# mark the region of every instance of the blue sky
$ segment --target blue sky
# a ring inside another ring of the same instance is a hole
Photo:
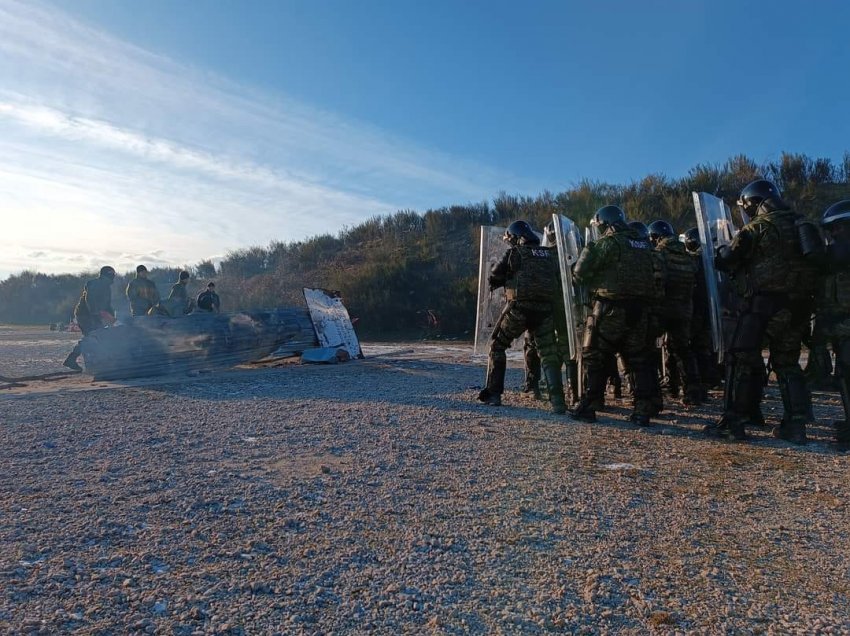
[[[777,158],[783,149],[840,159],[850,138],[847,114],[850,6],[844,2],[578,2],[246,1],[80,0],[58,3],[0,0],[0,212],[7,230],[0,239],[0,278],[26,267],[48,272],[75,271],[108,263],[129,270],[136,262],[182,264],[222,255],[230,249],[336,231],[375,214],[485,200],[501,191],[535,194],[544,189],[558,191],[583,178],[624,183],[655,171],[678,177],[699,162],[718,162],[742,151],[759,161]]]

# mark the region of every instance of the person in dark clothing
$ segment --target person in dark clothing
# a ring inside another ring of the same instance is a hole
[[[100,269],[99,278],[88,281],[74,310],[74,316],[84,336],[94,331],[114,322],[115,314],[111,301],[111,288],[116,274],[114,268],[105,266]],[[78,372],[83,370],[77,361],[81,353],[81,346],[79,341],[62,365]]]
[[[218,295],[215,291],[215,284],[211,281],[208,285],[206,290],[198,295],[196,303],[197,307],[201,310],[214,313],[220,313],[220,299]]]
[[[658,220],[649,225],[650,238],[655,250],[661,257],[664,269],[665,290],[664,301],[658,314],[660,327],[665,336],[671,378],[675,378],[684,383],[683,403],[687,405],[701,404],[702,398],[699,370],[697,360],[690,347],[691,327],[693,316],[693,297],[699,271],[697,261],[687,251],[685,246],[679,239],[672,226],[667,221]]]
[[[526,329],[530,332],[539,350],[544,376],[547,381],[550,405],[554,413],[564,413],[566,409],[563,386],[560,370],[561,362],[556,341],[553,308],[556,298],[558,279],[557,256],[553,249],[541,247],[539,239],[526,221],[516,221],[509,226],[503,239],[511,245],[500,261],[493,266],[489,278],[490,289],[505,287],[506,305],[491,337],[486,387],[479,393],[478,400],[493,406],[500,406],[506,368],[506,350]]]
[[[194,307],[194,301],[188,297],[188,283],[191,275],[186,271],[181,271],[177,282],[172,286],[168,297],[152,309],[151,312],[167,315],[174,317],[181,316],[190,313]]]
[[[773,432],[776,437],[798,444],[806,444],[806,427],[811,400],[799,362],[802,340],[810,322],[816,286],[817,269],[803,249],[804,227],[802,218],[783,201],[777,187],[768,180],[756,180],[742,189],[739,204],[752,219],[735,237],[730,245],[719,249],[715,261],[717,269],[730,273],[745,284],[744,302],[728,352],[725,410],[721,420],[705,428],[707,434],[738,440],[746,438],[745,426],[750,423],[761,401],[764,379],[763,345],[768,344],[771,364],[778,380],[784,409],[783,421]]]
[[[126,295],[130,305],[130,312],[132,316],[139,316],[146,315],[151,308],[159,302],[160,296],[155,283],[148,278],[148,270],[143,264],[136,267],[136,277],[128,283],[126,290]]]

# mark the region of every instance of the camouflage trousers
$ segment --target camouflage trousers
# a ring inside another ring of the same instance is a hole
[[[621,301],[597,300],[587,322],[582,358],[586,374],[585,399],[593,410],[601,408],[610,368],[610,362],[619,352],[626,367],[634,377],[634,412],[640,415],[650,415],[652,411],[653,373],[652,363],[648,348],[649,312],[648,305],[638,300]]]
[[[677,302],[673,301],[666,304],[658,317],[661,331],[666,334],[666,346],[669,356],[670,376],[683,383],[686,395],[698,390],[700,382],[700,375],[696,356],[690,346],[691,338],[691,326],[693,315],[691,302],[687,300]]]
[[[521,301],[512,301],[507,304],[501,315],[492,335],[489,356],[489,366],[486,389],[492,394],[502,394],[504,390],[504,378],[506,366],[506,351],[518,337],[527,331],[536,345],[543,368],[560,370],[561,362],[560,355],[556,340],[552,308],[550,304],[542,303],[525,303]]]
[[[769,348],[771,365],[779,382],[786,418],[804,419],[809,410],[810,400],[799,361],[802,341],[808,327],[810,315],[805,302],[794,304],[784,299],[757,296],[750,299],[738,319],[729,351],[724,415],[733,416],[746,420],[758,409],[763,390],[765,369],[762,352],[765,347]]]

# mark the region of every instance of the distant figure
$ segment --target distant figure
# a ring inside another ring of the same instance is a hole
[[[80,299],[74,309],[74,316],[84,336],[96,330],[114,322],[115,312],[111,304],[111,289],[115,276],[115,270],[109,266],[105,266],[100,269],[99,277],[86,283]],[[64,366],[77,371],[83,371],[77,361],[81,352],[79,341],[63,363]]]
[[[211,281],[207,287],[206,291],[199,294],[196,301],[196,304],[199,309],[207,312],[218,313],[220,312],[220,299],[218,295],[215,291],[215,284]]]
[[[181,271],[178,278],[178,282],[172,286],[169,296],[163,304],[167,307],[167,313],[172,316],[178,316],[190,313],[194,307],[194,301],[189,298],[188,293],[188,283],[191,275],[186,271]]]
[[[148,278],[148,270],[143,264],[136,267],[136,277],[129,282],[125,292],[130,305],[130,311],[132,316],[139,316],[146,315],[151,308],[159,302],[160,296],[155,283]]]

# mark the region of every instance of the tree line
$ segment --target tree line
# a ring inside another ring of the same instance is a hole
[[[568,216],[581,225],[586,225],[597,208],[610,203],[622,205],[630,220],[650,221],[661,218],[669,221],[681,232],[695,225],[692,191],[711,192],[733,205],[742,186],[756,178],[769,178],[779,186],[787,200],[808,217],[817,218],[830,203],[850,197],[850,152],[838,164],[826,158],[813,159],[801,154],[784,153],[778,161],[759,164],[741,154],[721,164],[695,166],[684,177],[673,179],[657,173],[625,185],[584,180],[559,193],[544,192],[534,197],[499,193],[492,201],[450,206],[420,213],[408,210],[369,219],[353,227],[295,242],[273,241],[267,246],[230,251],[217,266],[209,260],[185,268],[193,274],[191,290],[196,293],[214,278],[224,311],[283,305],[303,305],[302,287],[320,287],[340,291],[352,317],[358,318],[358,329],[365,337],[470,337],[475,323],[480,225],[506,225],[517,219],[526,219],[538,230],[557,212]],[[84,282],[96,273],[49,275],[26,271],[0,282],[0,323],[35,324],[68,321]],[[150,268],[150,276],[164,296],[180,270],[175,268]],[[127,309],[123,291],[133,272],[117,275],[112,298],[118,311]]]

